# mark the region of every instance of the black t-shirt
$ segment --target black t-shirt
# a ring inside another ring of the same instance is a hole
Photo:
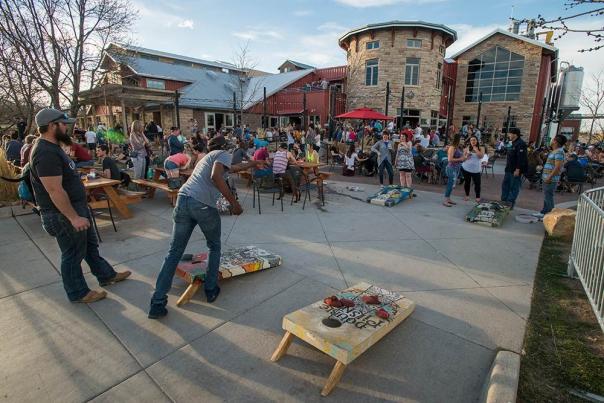
[[[108,169],[110,170],[110,179],[117,180],[121,180],[121,173],[115,161],[115,160],[110,157],[105,157],[102,162],[102,168],[103,172]]]
[[[30,176],[36,200],[39,206],[43,210],[50,210],[59,211],[54,205],[48,193],[40,181],[40,177],[62,176],[62,186],[69,198],[72,205],[81,204],[85,204],[87,199],[84,187],[79,174],[76,170],[75,164],[61,148],[60,146],[43,139],[39,139],[33,147],[30,158],[31,172]]]

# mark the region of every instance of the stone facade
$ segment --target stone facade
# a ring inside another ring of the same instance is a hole
[[[440,107],[442,83],[437,81],[442,78],[442,69],[444,65],[444,51],[446,47],[444,33],[425,28],[397,28],[393,31],[390,27],[352,35],[348,40],[347,58],[349,69],[349,75],[347,87],[348,110],[360,107],[369,107],[385,113],[386,86],[389,81],[391,90],[388,114],[392,116],[397,114],[397,110],[400,106],[402,88],[405,82],[405,74],[406,60],[411,57],[420,59],[419,80],[418,85],[405,85],[406,94],[404,108],[420,110],[421,126],[430,126],[431,112],[438,112]],[[366,60],[378,59],[378,82],[376,86],[365,86]],[[407,47],[407,39],[416,39],[421,40],[421,48]],[[366,43],[379,40],[379,49],[366,49]],[[440,64],[441,74],[437,74]]]
[[[508,111],[508,107],[511,107],[511,115],[517,126],[528,141],[532,119],[542,111],[534,111],[535,98],[537,91],[542,58],[543,48],[534,44],[497,33],[455,58],[458,64],[453,117],[452,122],[458,129],[463,123],[464,116],[472,117],[470,123],[476,124],[478,102],[465,102],[465,97],[469,62],[495,46],[499,46],[524,57],[524,68],[522,77],[520,97],[518,101],[483,102],[481,108],[480,126],[491,128],[494,132],[499,133],[504,129]]]

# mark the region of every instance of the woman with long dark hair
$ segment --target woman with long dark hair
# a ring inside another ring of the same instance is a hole
[[[355,162],[359,161],[360,162],[367,160],[365,159],[360,159],[355,150],[355,146],[353,142],[349,147],[344,157],[343,176],[354,176],[355,170]]]
[[[451,207],[456,204],[456,203],[451,200],[451,194],[459,173],[461,164],[465,159],[462,151],[460,147],[460,142],[461,138],[459,133],[455,134],[447,152],[448,163],[446,169],[446,174],[448,179],[445,194],[445,198],[443,205],[447,207]]]
[[[481,160],[484,155],[484,151],[480,145],[478,138],[473,134],[467,141],[466,149],[464,151],[465,160],[461,166],[461,170],[464,180],[465,200],[467,201],[469,198],[471,182],[474,181],[474,186],[476,202],[480,202],[481,186]]]

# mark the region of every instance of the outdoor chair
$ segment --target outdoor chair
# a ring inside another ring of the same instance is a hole
[[[111,203],[109,197],[103,193],[104,194],[95,194],[94,197],[95,201],[106,200],[107,202],[107,206],[110,218],[114,231],[117,232],[117,229],[112,212]],[[99,210],[94,210],[88,205],[89,212],[91,217],[93,226],[99,240],[102,244],[102,239],[100,235],[96,221],[96,216],[103,213]],[[89,202],[92,200],[89,196]]]
[[[275,195],[279,194],[280,198],[279,198],[281,205],[281,211],[284,212],[283,203],[284,189],[282,178],[277,177],[276,178],[272,172],[270,174],[258,177],[254,175],[252,180],[253,194],[253,208],[255,208],[256,198],[257,197],[259,214],[261,214],[261,193],[272,194],[272,204],[274,207],[275,201]]]
[[[484,172],[488,178],[488,171],[490,168],[492,177],[494,177],[494,167],[495,163],[498,158],[497,154],[489,157],[487,163],[482,165],[481,176]]]

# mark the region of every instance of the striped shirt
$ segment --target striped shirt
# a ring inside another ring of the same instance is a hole
[[[565,156],[563,148],[559,148],[549,153],[546,161],[543,167],[542,179],[546,179],[550,174],[554,170],[556,161],[565,161]],[[560,179],[560,171],[558,174],[551,177],[552,183],[557,183]]]
[[[276,174],[282,174],[286,172],[288,162],[287,151],[276,151],[274,155],[273,164],[273,173]]]

